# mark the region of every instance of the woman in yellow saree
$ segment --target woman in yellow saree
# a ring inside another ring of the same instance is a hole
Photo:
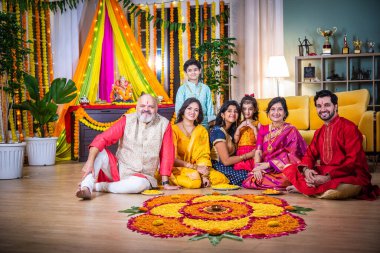
[[[173,127],[173,139],[176,155],[174,166],[171,177],[169,179],[171,184],[178,185],[185,188],[195,188],[206,187],[213,185],[225,183],[229,183],[229,180],[221,173],[211,168],[210,152],[208,132],[207,132],[206,128],[199,124],[203,119],[203,114],[200,102],[195,98],[188,98],[183,104],[178,113],[176,123]]]

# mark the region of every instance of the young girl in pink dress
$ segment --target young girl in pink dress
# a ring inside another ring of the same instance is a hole
[[[238,146],[236,153],[237,156],[241,156],[244,160],[235,164],[234,167],[235,170],[244,170],[251,171],[254,167],[254,158],[245,159],[245,154],[252,151],[256,148],[257,131],[258,115],[258,108],[256,99],[254,98],[254,94],[248,95],[246,94],[242,99],[240,104],[242,112],[242,115],[244,119],[240,124],[236,130],[234,137],[235,142]]]

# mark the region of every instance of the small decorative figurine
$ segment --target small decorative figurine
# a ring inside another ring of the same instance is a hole
[[[375,43],[376,42],[370,41],[367,42],[368,49],[368,53],[374,53],[374,49]]]
[[[112,102],[131,102],[133,101],[133,97],[132,86],[125,78],[126,77],[121,76],[119,81],[118,79],[112,86],[112,90],[110,96],[111,103]]]

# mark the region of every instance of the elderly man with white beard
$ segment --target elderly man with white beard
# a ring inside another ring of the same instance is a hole
[[[157,181],[154,176],[158,167],[161,176],[164,189],[170,190],[180,188],[177,186],[170,186],[167,178],[171,175],[174,158],[174,147],[172,139],[172,131],[170,123],[167,119],[157,114],[158,107],[156,98],[148,94],[143,94],[138,100],[135,114],[125,114],[120,120],[107,130],[96,137],[90,145],[89,155],[87,160],[82,169],[83,173],[83,177],[76,195],[79,198],[86,200],[91,199],[92,191],[96,191],[116,193],[139,193],[143,191],[157,186]],[[104,147],[112,145],[117,142],[119,142],[116,156]]]

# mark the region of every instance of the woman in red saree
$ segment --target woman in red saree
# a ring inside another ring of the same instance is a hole
[[[288,115],[288,111],[285,98],[280,97],[275,97],[269,103],[266,112],[272,123],[268,125],[261,126],[258,135],[256,146],[255,163],[255,167],[243,183],[244,188],[261,189],[269,189],[284,190],[290,183],[282,172],[286,165],[299,163],[306,150],[306,143],[296,128],[290,124],[285,122],[285,120]]]

